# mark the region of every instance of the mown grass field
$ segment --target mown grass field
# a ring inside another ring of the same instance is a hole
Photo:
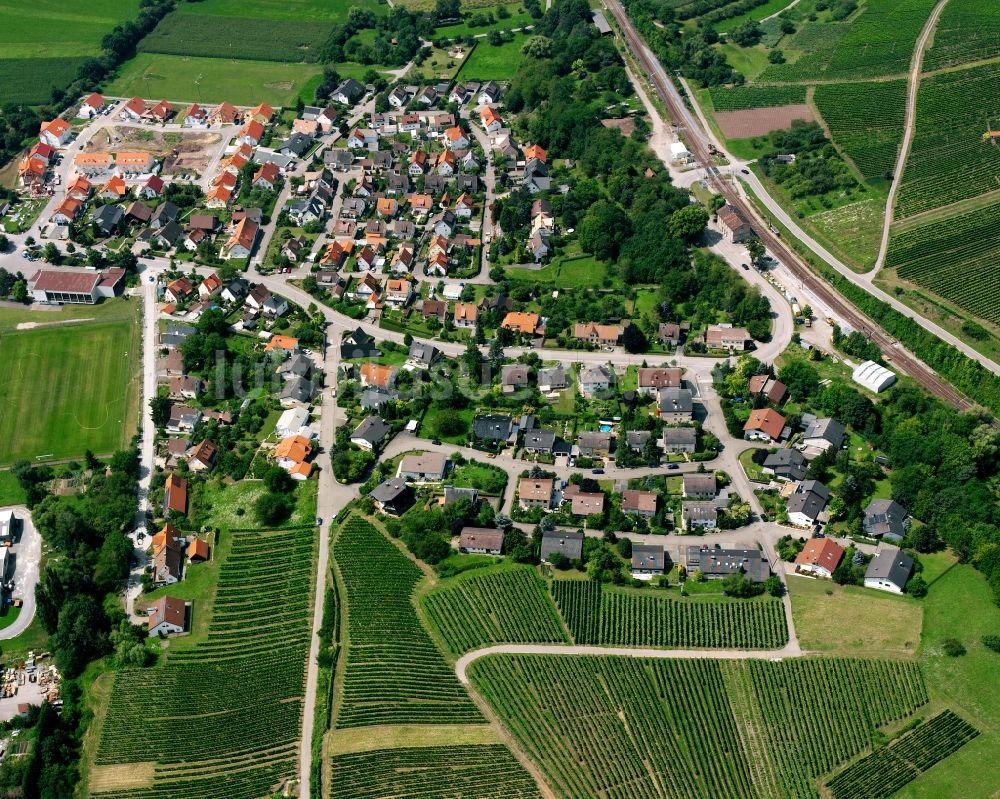
[[[117,78],[105,88],[108,94],[154,96],[177,101],[195,101],[209,103],[227,101],[237,105],[252,105],[263,102],[279,106],[293,104],[303,86],[321,73],[321,66],[314,64],[296,64],[267,61],[233,60],[222,58],[203,58],[147,53],[141,53],[123,66]]]
[[[0,360],[4,365],[4,378],[0,383],[0,463],[7,464],[22,458],[32,459],[44,455],[54,458],[79,457],[88,449],[96,453],[110,453],[127,442],[136,428],[138,395],[139,329],[135,317],[138,307],[121,301],[114,301],[106,314],[103,305],[91,309],[94,321],[9,332],[0,337]],[[35,321],[44,323],[49,315],[35,314]],[[133,315],[121,317],[123,307]]]
[[[310,20],[345,21],[351,7],[367,8],[382,14],[389,8],[376,0],[250,0],[203,0],[202,2],[186,3],[182,6],[184,13],[218,16],[224,16],[298,21],[301,25]]]
[[[462,80],[511,80],[522,61],[521,49],[530,34],[519,33],[514,35],[514,39],[499,46],[492,46],[484,40],[479,41],[478,45],[465,62],[456,77]]]
[[[52,86],[65,86],[74,78],[81,62],[87,57],[98,55],[102,37],[119,23],[136,15],[138,0],[97,0],[84,6],[64,0],[42,0],[38,3],[26,4],[8,0],[0,1],[0,103],[13,102],[39,103],[48,101]]]

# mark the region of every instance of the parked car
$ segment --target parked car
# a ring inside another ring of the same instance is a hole
[[[602,468],[594,468],[596,469],[592,469],[592,474],[599,475],[604,474],[605,470]]]
[[[675,470],[679,469],[679,468],[678,464],[674,463],[671,463],[667,464],[667,470]]]

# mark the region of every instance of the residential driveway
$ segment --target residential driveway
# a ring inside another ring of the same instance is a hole
[[[10,549],[14,559],[8,566],[7,573],[8,577],[13,572],[14,585],[12,595],[23,599],[23,606],[17,619],[9,626],[0,631],[0,640],[8,640],[22,633],[32,623],[36,610],[35,589],[38,582],[41,551],[41,538],[34,525],[30,512],[25,506],[12,506],[16,517],[22,520],[22,534]]]

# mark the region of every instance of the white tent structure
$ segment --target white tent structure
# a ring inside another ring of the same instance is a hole
[[[853,370],[852,378],[856,382],[873,392],[878,393],[890,387],[897,379],[893,372],[873,361],[868,360],[862,363]]]

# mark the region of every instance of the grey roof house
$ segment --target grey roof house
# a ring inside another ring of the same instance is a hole
[[[541,560],[549,563],[554,555],[560,554],[572,561],[579,560],[582,556],[582,550],[584,538],[584,533],[577,531],[545,531],[542,536],[541,549]]]
[[[877,589],[899,594],[903,593],[907,582],[912,574],[914,566],[913,558],[893,545],[880,545],[875,557],[871,560],[865,573],[864,582],[865,587]]]
[[[903,506],[891,499],[873,499],[864,510],[863,528],[866,535],[888,541],[899,541],[905,536],[909,528],[907,511]]]

